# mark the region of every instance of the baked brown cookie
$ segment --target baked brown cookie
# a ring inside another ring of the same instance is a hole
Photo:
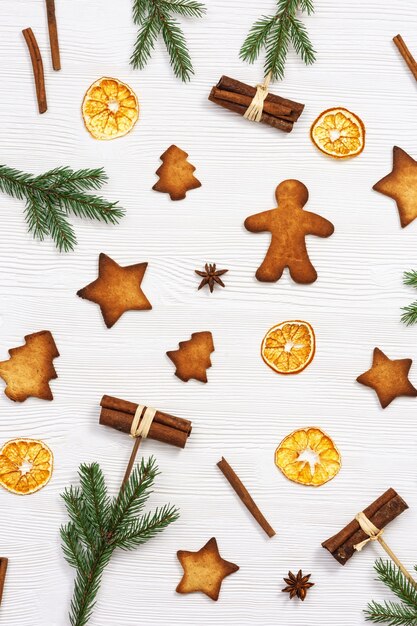
[[[172,360],[176,367],[175,375],[185,382],[193,378],[207,384],[207,375],[206,370],[211,367],[210,355],[215,349],[211,332],[205,331],[191,334],[191,339],[179,343],[179,349],[174,351],[168,351],[167,356]]]
[[[382,408],[386,408],[394,399],[400,396],[409,396],[413,397],[417,396],[417,390],[411,383],[408,378],[408,374],[412,364],[412,359],[390,360],[379,348],[375,348],[373,354],[373,360],[371,369],[358,377],[357,381],[366,386],[373,388],[377,395]]]
[[[25,345],[23,345],[9,350],[10,359],[0,362],[0,376],[6,383],[5,393],[12,401],[22,402],[30,397],[34,397],[46,400],[53,400],[53,395],[49,385],[49,380],[57,378],[57,374],[53,365],[53,359],[58,357],[59,353],[52,335],[49,331],[41,331],[25,336]]]
[[[183,576],[175,591],[179,593],[184,594],[198,592],[202,592],[216,602],[219,596],[222,583],[224,579],[231,574],[239,570],[238,566],[223,559],[220,555],[216,540],[213,536],[198,552],[191,552],[181,550],[177,552],[177,556],[183,568],[184,572]]]
[[[160,157],[163,163],[159,168],[156,173],[159,177],[159,181],[153,186],[154,190],[165,193],[170,195],[171,200],[180,200],[186,198],[186,192],[201,186],[201,183],[193,174],[196,168],[187,161],[188,154],[175,145],[171,145]]]
[[[99,305],[106,325],[110,329],[126,311],[135,310],[150,310],[152,306],[140,287],[148,264],[145,262],[123,267],[102,252],[99,257],[99,276],[96,280],[77,292],[79,297],[92,301]]]
[[[374,190],[395,200],[399,212],[401,227],[403,228],[410,224],[417,216],[417,161],[400,148],[394,145],[393,152],[393,168],[390,174],[378,181],[373,187]]]
[[[316,214],[302,210],[309,196],[306,186],[298,180],[289,179],[284,181],[277,186],[275,194],[279,206],[274,209],[253,215],[247,218],[244,224],[246,229],[254,233],[263,232],[271,232],[271,238],[270,245],[263,262],[256,272],[256,277],[259,281],[268,282],[276,282],[281,278],[283,271],[287,266],[293,280],[298,283],[307,284],[314,282],[317,278],[317,273],[309,258],[306,246],[305,238],[308,234],[320,237],[328,237],[334,233],[334,226],[330,221]]]

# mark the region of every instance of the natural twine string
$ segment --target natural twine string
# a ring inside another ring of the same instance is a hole
[[[130,436],[133,438],[139,438],[146,439],[148,435],[154,418],[157,411],[155,409],[142,405],[138,405],[131,425]]]
[[[361,551],[369,542],[378,541],[387,554],[394,562],[403,574],[412,585],[417,589],[417,583],[411,575],[382,538],[383,530],[376,527],[368,518],[363,511],[356,515],[355,517],[364,533],[368,535],[368,538],[361,542],[353,546],[356,551]]]
[[[272,76],[272,72],[269,72],[265,77],[263,83],[257,85],[256,93],[251,102],[244,115],[245,118],[251,121],[260,122],[262,117],[263,112],[264,102],[267,96],[269,91],[269,87],[271,80]]]

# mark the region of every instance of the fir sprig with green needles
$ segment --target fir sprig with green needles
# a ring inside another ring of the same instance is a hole
[[[133,0],[133,22],[138,25],[139,29],[133,52],[130,61],[134,68],[144,69],[150,58],[158,36],[161,35],[166,46],[175,75],[185,82],[189,80],[194,72],[185,37],[180,25],[173,15],[202,18],[206,10],[203,4],[195,0]]]
[[[417,300],[412,303],[402,308],[403,312],[401,319],[402,322],[408,326],[412,325],[417,323]],[[403,281],[405,285],[411,286],[417,289],[417,271],[413,270],[404,273],[403,277]]]
[[[85,192],[99,189],[107,181],[107,177],[102,168],[73,170],[68,167],[59,167],[37,176],[14,169],[0,164],[0,191],[15,198],[26,201],[25,217],[29,232],[37,239],[42,240],[47,236],[51,236],[60,252],[73,250],[76,244],[76,239],[74,231],[68,219],[70,215],[113,224],[117,223],[124,214],[124,210],[117,206],[118,202],[110,202],[96,195]]]
[[[315,60],[315,52],[305,26],[297,16],[297,11],[305,12],[309,15],[314,12],[313,0],[277,0],[277,10],[275,14],[270,16],[263,16],[254,23],[240,50],[240,59],[253,63],[264,48],[266,53],[264,67],[264,76],[271,74],[272,80],[283,78],[286,60],[290,42],[305,64],[312,64]]]
[[[178,510],[174,506],[166,505],[151,512],[143,513],[143,509],[151,493],[154,481],[159,472],[153,457],[137,465],[118,496],[111,499],[108,494],[102,470],[96,462],[90,465],[81,464],[79,471],[80,486],[67,488],[62,496],[70,519],[69,523],[61,528],[62,545],[66,561],[76,570],[74,589],[69,618],[71,626],[85,626],[91,617],[104,570],[115,549],[132,550],[143,544],[161,532],[179,517]]]
[[[391,590],[401,602],[385,601],[381,603],[374,601],[368,604],[367,610],[365,611],[366,619],[375,623],[381,623],[390,626],[417,626],[417,589],[404,575],[397,566],[390,561],[377,560],[374,566],[379,580]],[[417,573],[417,565],[414,568]]]

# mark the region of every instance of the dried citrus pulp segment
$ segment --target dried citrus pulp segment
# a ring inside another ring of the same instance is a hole
[[[124,136],[134,127],[139,115],[139,105],[136,95],[129,86],[115,79],[106,77],[98,80],[90,86],[84,98],[82,106],[82,114],[87,130],[95,139],[108,140]]]
[[[47,445],[41,441],[29,439],[15,439],[6,443],[0,451],[0,484],[9,491],[16,494],[25,495],[33,493],[44,487],[49,481],[51,477],[53,468],[53,454]]]
[[[275,463],[287,478],[297,483],[309,486],[320,486],[333,478],[339,472],[341,465],[341,456],[332,439],[321,430],[317,428],[312,427],[294,431],[281,442],[275,453]]]
[[[365,142],[365,128],[363,123],[359,117],[346,109],[337,106],[337,108],[329,109],[320,114],[311,127],[311,137],[314,144],[324,153],[337,158],[343,158],[356,156],[362,152]]]
[[[283,374],[293,374],[301,372],[312,361],[315,351],[315,338],[313,329],[310,324],[304,321],[296,320],[283,322],[271,328],[264,337],[261,348],[261,353],[264,360],[274,371]]]

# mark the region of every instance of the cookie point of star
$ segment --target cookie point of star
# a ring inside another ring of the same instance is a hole
[[[417,397],[417,390],[411,383],[408,377],[409,372],[413,361],[409,358],[392,360],[383,353],[380,349],[376,347],[373,352],[373,359],[371,368],[359,376],[356,380],[361,384],[373,388],[377,395],[382,408],[386,408],[394,399],[401,396]]]

